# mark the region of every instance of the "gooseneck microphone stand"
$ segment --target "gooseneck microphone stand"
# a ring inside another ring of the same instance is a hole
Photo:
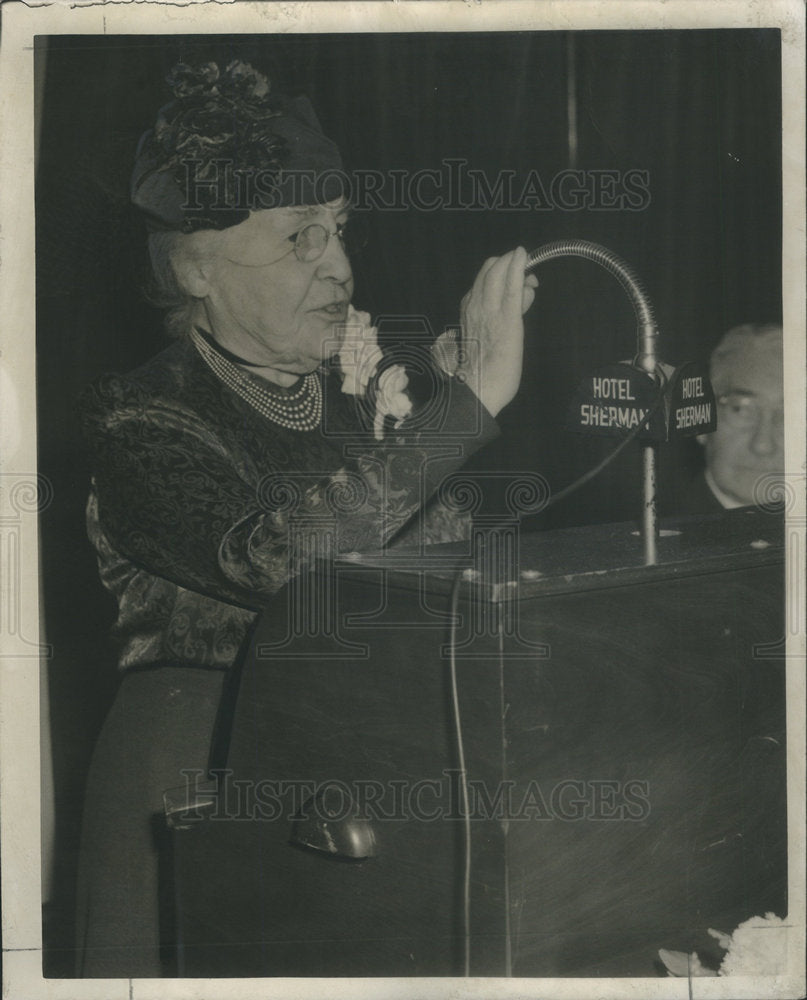
[[[600,265],[616,277],[628,294],[637,318],[637,350],[633,362],[634,366],[649,374],[654,380],[659,381],[657,350],[658,332],[651,304],[638,279],[628,264],[610,250],[592,242],[572,239],[552,242],[538,248],[530,253],[525,268],[526,273],[545,262],[559,257],[572,256],[584,258]],[[643,506],[642,529],[645,565],[655,565],[657,561],[656,452],[654,443],[642,444],[643,454]]]

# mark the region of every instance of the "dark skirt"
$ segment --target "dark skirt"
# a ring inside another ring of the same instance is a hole
[[[127,674],[105,722],[93,754],[85,801],[77,885],[77,975],[81,977],[157,977],[171,974],[173,957],[172,894],[168,832],[164,817],[163,793],[187,784],[182,772],[206,769],[224,675],[220,671],[172,667]]]

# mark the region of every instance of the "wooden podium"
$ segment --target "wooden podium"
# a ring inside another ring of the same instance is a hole
[[[347,559],[295,581],[259,621],[232,708],[221,721],[230,739],[225,768],[187,797],[196,809],[182,809],[182,792],[171,793],[179,973],[185,976],[447,976],[464,974],[491,976],[656,976],[657,950],[706,947],[708,926],[729,931],[754,914],[786,912],[786,849],[783,544],[781,519],[767,513],[740,511],[662,526],[659,566],[642,567],[641,542],[633,525],[620,524],[519,536],[517,524],[480,525],[470,545]]]

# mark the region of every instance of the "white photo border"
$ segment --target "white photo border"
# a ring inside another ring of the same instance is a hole
[[[0,470],[6,483],[27,483],[29,508],[19,540],[24,549],[18,580],[10,580],[15,623],[0,619],[0,787],[2,791],[2,880],[4,995],[29,998],[131,1000],[161,997],[249,997],[318,998],[322,996],[403,998],[434,997],[684,997],[689,985],[677,979],[616,980],[396,979],[47,980],[42,978],[40,780],[40,671],[36,648],[40,616],[35,500],[36,454],[34,307],[34,175],[35,171],[34,38],[38,35],[79,34],[192,34],[272,32],[501,31],[698,28],[780,28],[782,33],[783,139],[783,294],[787,420],[787,474],[798,489],[787,523],[789,600],[787,679],[789,868],[792,932],[792,968],[778,980],[696,979],[698,997],[795,997],[804,995],[804,880],[805,778],[804,682],[805,426],[802,412],[805,396],[805,9],[800,0],[712,0],[707,4],[682,0],[559,0],[502,0],[496,3],[456,1],[337,3],[57,3],[38,6],[12,2],[4,5],[0,79],[0,316],[2,320],[3,432]],[[8,509],[0,507],[0,530],[6,531]],[[21,654],[20,637],[35,651]],[[6,505],[8,489],[1,490],[0,503]]]

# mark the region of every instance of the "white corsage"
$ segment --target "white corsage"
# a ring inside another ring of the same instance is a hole
[[[377,343],[377,328],[370,325],[370,317],[368,313],[358,311],[349,304],[342,343],[337,356],[339,366],[343,376],[342,392],[352,395],[362,396],[366,394],[368,384],[384,355]]]
[[[370,315],[349,306],[342,343],[337,358],[343,377],[342,392],[363,397],[368,395],[369,388],[383,359],[383,353],[377,342],[377,329],[370,324]],[[412,413],[412,402],[407,393],[408,377],[402,365],[394,364],[384,369],[377,378],[375,389],[374,437],[378,440],[383,440],[384,424],[388,416],[394,418],[396,428]]]
[[[764,917],[756,916],[740,924],[731,935],[709,928],[708,932],[726,952],[719,969],[715,971],[702,965],[696,953],[675,952],[660,948],[659,955],[671,976],[751,976],[782,975],[786,970],[788,950],[788,926],[786,922],[772,913],[767,913]]]
[[[383,439],[383,428],[386,417],[392,417],[395,421],[394,426],[396,430],[411,413],[412,409],[412,402],[406,391],[408,384],[408,377],[403,366],[398,364],[394,364],[384,370],[378,378],[376,398],[376,410],[374,420],[374,435],[377,440]]]

